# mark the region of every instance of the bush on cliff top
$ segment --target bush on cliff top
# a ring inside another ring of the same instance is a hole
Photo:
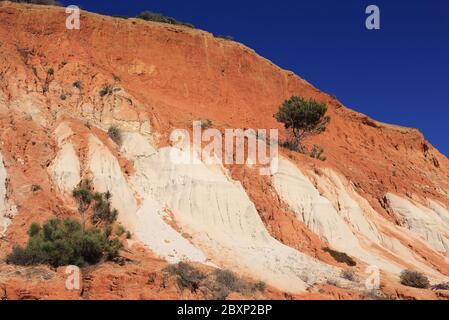
[[[174,18],[166,16],[162,14],[149,11],[144,11],[142,12],[135,17],[141,19],[148,21],[151,21],[165,23],[176,25],[186,26],[194,29],[194,25],[187,23],[178,21]]]
[[[9,0],[9,1],[17,3],[38,4],[36,5],[48,5],[61,6],[61,3],[57,2],[59,1],[51,0]]]

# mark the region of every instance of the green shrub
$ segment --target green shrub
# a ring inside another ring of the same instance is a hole
[[[116,231],[116,235],[119,236],[123,235],[126,231],[126,230],[122,225],[118,225],[120,226],[117,226]]]
[[[110,95],[116,91],[116,87],[115,89],[114,86],[106,82],[102,87],[99,92],[99,94],[102,98],[103,97],[107,95]]]
[[[118,127],[114,126],[110,126],[108,130],[108,135],[116,144],[120,146],[122,142],[122,135],[121,131]]]
[[[118,215],[118,211],[115,209],[113,209],[111,204],[112,194],[108,191],[104,193],[96,193],[92,196],[95,201],[95,204],[93,208],[92,222],[95,224],[99,223],[103,223],[104,225],[108,225],[114,223],[117,219]]]
[[[327,252],[338,262],[347,264],[349,266],[356,266],[357,264],[352,258],[345,253],[341,252],[328,248],[324,248],[324,251]]]
[[[35,236],[40,233],[41,229],[41,227],[39,223],[34,223],[36,222],[32,223],[29,229],[28,234],[31,237]]]
[[[322,156],[322,155],[324,152],[324,148],[320,147],[316,146],[318,145],[313,145],[313,147],[310,153],[310,157],[323,161],[327,160],[325,159],[327,158]]]
[[[330,122],[330,117],[324,115],[327,113],[327,107],[325,103],[320,103],[312,99],[306,100],[300,97],[294,96],[288,100],[284,101],[279,110],[274,116],[277,121],[283,123],[285,128],[290,132],[291,138],[290,143],[294,144],[302,152],[301,142],[304,138],[310,135],[320,133],[325,130],[326,126]]]
[[[54,69],[53,68],[49,68],[47,71],[47,73],[49,76],[53,76],[54,74]]]
[[[81,89],[81,82],[82,81],[78,80],[73,83],[73,87],[78,88],[76,89]]]
[[[418,272],[407,270],[405,270],[401,272],[400,277],[400,281],[403,285],[411,287],[420,288],[424,289],[429,287],[430,285],[428,278],[423,274]]]
[[[234,39],[232,36],[228,35],[217,35],[216,38],[220,38],[221,39],[233,41]]]
[[[31,226],[29,232],[30,237],[25,248],[15,247],[12,252],[7,258],[7,263],[19,265],[25,265],[48,264],[55,267],[67,265],[76,265],[82,267],[88,264],[95,264],[99,262],[103,259],[112,259],[116,257],[122,245],[117,239],[109,240],[105,233],[101,230],[97,228],[93,228],[84,232],[81,225],[77,221],[70,219],[63,220],[57,219],[51,219],[44,224],[42,228],[34,222]]]
[[[148,21],[151,21],[165,23],[176,25],[186,26],[191,28],[195,28],[192,24],[178,21],[175,18],[169,17],[159,13],[155,13],[150,11],[144,11],[142,12],[135,17],[141,19]]]

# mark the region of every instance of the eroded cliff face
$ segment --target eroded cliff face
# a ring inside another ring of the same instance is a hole
[[[162,269],[169,263],[188,261],[208,270],[226,268],[253,280],[268,283],[264,298],[366,298],[365,269],[371,265],[381,269],[381,291],[394,298],[445,298],[444,292],[406,288],[399,283],[398,273],[407,268],[423,272],[435,283],[446,281],[449,275],[449,161],[428,143],[417,130],[379,123],[344,107],[341,103],[290,72],[282,70],[246,47],[235,42],[216,38],[205,31],[133,19],[119,19],[81,12],[81,30],[66,30],[65,25],[66,13],[60,8],[19,5],[3,2],[0,6],[0,234],[0,259],[4,259],[14,245],[26,243],[28,226],[34,221],[42,222],[51,217],[77,217],[76,206],[70,193],[82,178],[90,178],[97,192],[111,191],[113,206],[119,210],[119,219],[135,236],[126,246],[127,258],[121,266],[107,263],[86,271],[82,289],[76,292],[66,291],[63,271],[45,268],[18,268],[0,263],[0,298],[205,298],[199,294],[182,292],[162,275]],[[211,164],[198,160],[196,164],[179,164],[171,161],[170,152],[186,152],[170,147],[169,136],[174,128],[190,130],[194,120],[209,119],[218,130],[229,128],[279,129],[282,140],[286,132],[272,117],[280,103],[294,94],[327,103],[332,121],[325,132],[306,141],[307,146],[317,144],[325,148],[326,162],[280,149],[279,171],[270,176],[260,176],[257,166]],[[324,248],[331,248],[347,254],[357,261],[357,266],[351,268],[333,259]],[[118,126],[123,133],[121,146],[116,144],[105,133],[111,125]],[[356,274],[355,280],[344,279],[340,273],[349,268]],[[106,82],[113,86],[109,94],[98,94]]]

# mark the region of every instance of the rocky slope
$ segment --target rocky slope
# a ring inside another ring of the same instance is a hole
[[[381,271],[381,295],[393,298],[446,298],[447,292],[408,288],[399,283],[399,273],[406,268],[426,273],[432,284],[447,281],[449,274],[449,161],[426,141],[418,130],[380,123],[345,107],[338,101],[292,73],[281,69],[241,44],[222,39],[200,30],[133,19],[120,19],[82,12],[80,30],[67,30],[65,26],[66,12],[60,8],[0,3],[0,259],[4,260],[14,245],[26,243],[28,226],[35,221],[42,222],[53,216],[78,216],[71,192],[81,179],[90,178],[98,191],[111,190],[113,206],[119,210],[119,221],[132,231],[134,238],[127,243],[125,261],[121,265],[106,263],[84,270],[83,288],[77,291],[66,291],[64,269],[53,270],[47,267],[16,267],[0,262],[0,297],[10,299],[33,298],[183,298],[202,299],[203,295],[179,290],[174,279],[166,279],[161,270],[169,263],[187,260],[205,270],[224,267],[252,280],[265,282],[268,286],[263,295],[248,298],[370,298],[365,286],[366,267],[377,266]],[[281,140],[286,132],[272,117],[280,104],[294,94],[327,103],[332,121],[325,132],[305,141],[309,147],[315,144],[325,147],[326,162],[280,148],[279,170],[271,176],[261,176],[257,167],[244,165],[212,165],[201,161],[194,165],[171,163],[169,135],[176,128],[191,130],[193,120],[208,119],[222,132],[227,128],[279,129]],[[325,248],[331,248],[347,254],[358,263],[354,267],[335,261]],[[118,147],[105,132],[113,124],[123,131],[123,142]],[[355,275],[355,280],[344,279],[340,273],[349,268]],[[98,94],[106,82],[113,86],[112,94]]]

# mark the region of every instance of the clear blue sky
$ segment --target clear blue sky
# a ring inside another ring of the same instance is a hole
[[[266,0],[262,1],[244,0],[228,0],[224,1],[210,0],[132,0],[122,1],[100,0],[63,0],[64,5],[77,4],[83,9],[104,14],[133,16],[144,10],[160,12],[179,20],[193,23],[197,27],[216,34],[231,35],[236,40],[245,44],[283,68],[293,71],[322,90],[338,97],[345,105],[370,116],[377,120],[417,128],[442,152],[449,156],[449,0]],[[365,8],[371,4],[379,5],[381,14],[381,31],[368,31],[365,27]]]

